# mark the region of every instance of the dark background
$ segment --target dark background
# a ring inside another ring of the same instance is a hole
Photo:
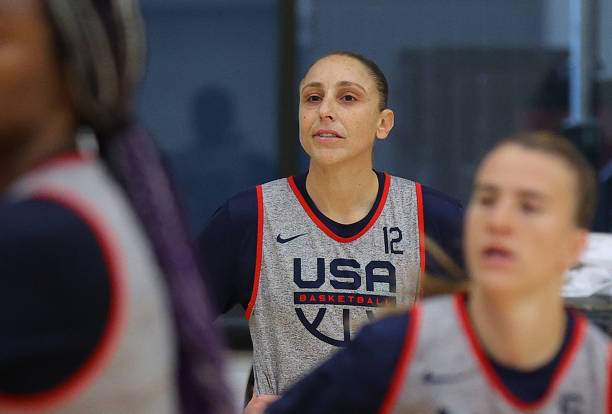
[[[390,107],[396,111],[396,125],[389,139],[379,143],[375,151],[375,168],[420,181],[467,202],[473,169],[485,151],[497,140],[518,129],[542,127],[558,128],[566,116],[569,0],[142,0],[149,41],[148,68],[139,105],[141,117],[168,159],[186,204],[192,234],[197,234],[220,203],[240,189],[307,169],[307,160],[298,143],[297,120],[297,84],[310,64],[321,55],[337,49],[351,49],[374,59],[386,74],[390,84]],[[596,75],[598,103],[594,111],[604,135],[612,137],[612,3],[602,0],[592,30],[597,34],[593,51],[599,63]],[[609,157],[604,146],[597,166],[601,167]]]

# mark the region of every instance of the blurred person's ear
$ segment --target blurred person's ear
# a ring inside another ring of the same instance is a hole
[[[577,228],[571,238],[568,242],[568,247],[566,268],[571,268],[578,264],[580,258],[583,253],[587,247],[589,231],[583,228]]]

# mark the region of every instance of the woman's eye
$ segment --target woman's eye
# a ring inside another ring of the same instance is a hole
[[[343,95],[341,99],[347,102],[352,102],[357,100],[354,96],[350,95]]]
[[[539,207],[532,203],[527,202],[523,202],[522,204],[521,202],[521,209],[523,212],[530,213],[538,212],[539,211]]]
[[[478,203],[479,204],[485,206],[489,206],[493,204],[495,200],[494,201],[494,197],[490,196],[481,196],[477,199]]]
[[[317,102],[321,100],[321,97],[320,97],[316,95],[311,95],[307,97],[306,96],[306,101],[309,102]]]

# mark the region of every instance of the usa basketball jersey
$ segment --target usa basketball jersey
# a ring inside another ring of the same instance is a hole
[[[575,325],[567,346],[564,350],[548,388],[539,400],[531,402],[522,401],[505,386],[494,370],[479,343],[468,316],[463,295],[456,295],[430,299],[412,310],[404,349],[386,399],[381,408],[380,414],[394,413],[453,414],[465,413],[480,414],[492,413],[507,414],[524,413],[599,414],[610,413],[610,341],[603,333],[588,323],[584,316],[576,314]]]
[[[260,394],[279,394],[342,346],[346,345],[359,328],[389,306],[409,306],[420,297],[422,271],[425,265],[424,234],[420,185],[408,180],[386,175],[381,199],[370,222],[355,236],[346,239],[335,234],[320,221],[307,204],[292,178],[277,180],[257,187],[258,205],[258,233],[257,256],[253,292],[246,314],[249,322],[254,352],[255,393]]]
[[[21,179],[9,190],[8,197],[13,200],[39,199],[52,201],[66,207],[84,221],[95,236],[107,264],[111,294],[108,321],[96,349],[74,374],[54,389],[33,395],[14,396],[0,395],[0,413],[41,411],[60,414],[107,413],[135,413],[170,414],[178,412],[178,397],[176,385],[174,334],[168,300],[165,294],[162,275],[148,241],[124,194],[98,159],[74,153],[41,166]],[[83,273],[83,283],[87,283],[87,275]]]

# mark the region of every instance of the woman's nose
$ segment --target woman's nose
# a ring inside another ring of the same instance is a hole
[[[324,97],[319,108],[320,118],[322,119],[327,118],[331,120],[335,119],[335,108],[334,101],[333,99],[328,97]]]

